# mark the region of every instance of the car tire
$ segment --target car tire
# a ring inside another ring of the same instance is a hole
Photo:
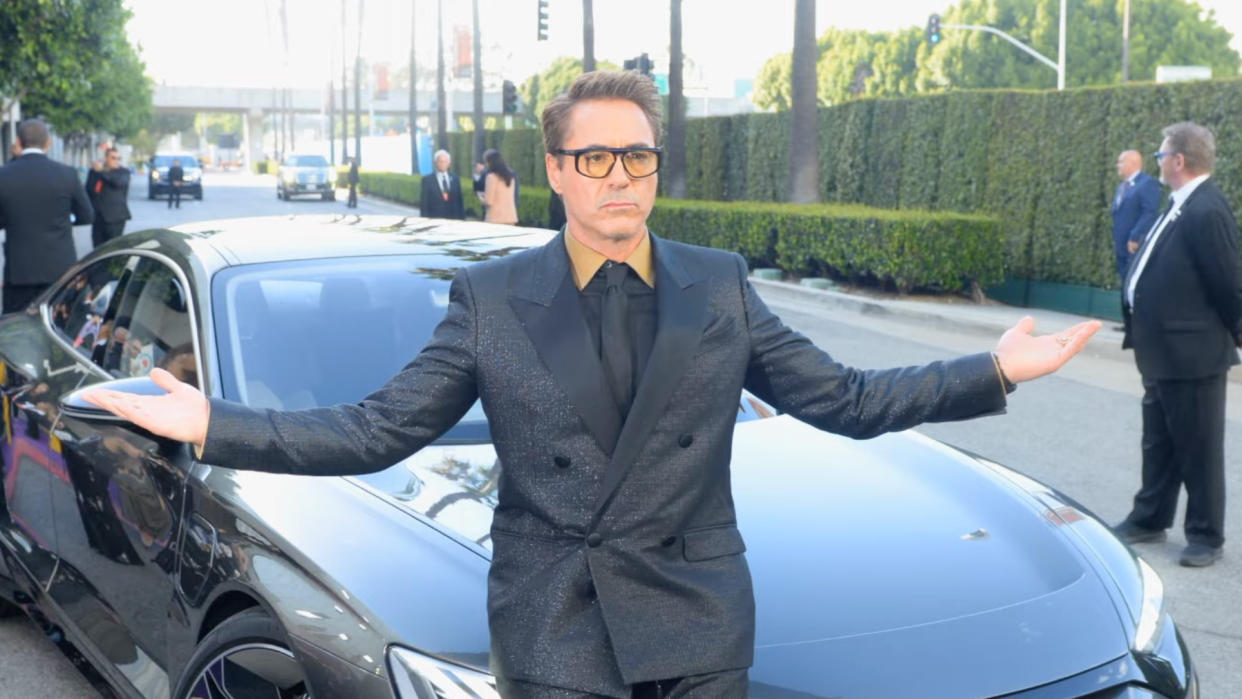
[[[194,196],[195,200],[197,200],[201,201],[203,198],[203,193],[200,189]]]
[[[335,201],[335,193],[325,193],[321,196],[323,201]]]
[[[148,200],[152,200],[156,199],[156,195],[154,191],[154,190],[149,187],[148,196]]]
[[[191,656],[173,694],[174,699],[193,699],[222,696],[276,696],[308,699],[312,696],[306,685],[305,672],[290,648],[283,628],[262,609],[249,608],[225,620],[204,637]]]

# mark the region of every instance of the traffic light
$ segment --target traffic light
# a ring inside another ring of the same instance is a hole
[[[623,63],[623,70],[635,70],[642,73],[648,77],[652,77],[652,71],[654,67],[654,63],[649,57],[647,53],[644,53],[633,59],[626,59]]]
[[[548,0],[538,0],[538,24],[537,41],[544,41],[548,39],[548,21],[549,17],[548,10]]]
[[[934,13],[929,16],[927,26],[927,39],[928,43],[934,46],[941,41],[941,19],[939,14]]]
[[[515,85],[512,81],[506,80],[503,83],[502,92],[503,112],[507,114],[518,113],[518,98]]]

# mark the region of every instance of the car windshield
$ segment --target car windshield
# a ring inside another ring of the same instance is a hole
[[[174,155],[156,155],[154,158],[154,167],[161,168],[166,168],[171,166],[176,159],[182,168],[198,167],[198,161],[194,156],[184,155],[172,156]]]
[[[285,160],[285,166],[302,167],[329,167],[329,163],[323,156],[315,155],[300,155],[298,156],[291,156]]]
[[[422,255],[348,258],[258,264],[233,267],[218,273],[213,282],[213,302],[225,398],[256,407],[292,410],[358,402],[400,371],[424,346],[448,307],[450,279],[457,259]],[[461,421],[440,439],[441,443],[490,443],[485,416],[477,401]]]

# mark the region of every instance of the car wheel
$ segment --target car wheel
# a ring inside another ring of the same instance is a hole
[[[203,199],[203,195],[202,191],[198,191],[195,195],[194,198],[201,201]]]
[[[209,633],[196,648],[173,696],[177,699],[215,699],[219,697],[252,697],[265,696],[295,699],[311,699],[302,667],[290,649],[283,629],[261,609],[251,608],[227,619]]]
[[[153,189],[149,188],[148,195],[148,200],[152,200],[156,199],[156,195]]]
[[[325,193],[321,196],[323,201],[331,201],[335,200],[335,193]]]

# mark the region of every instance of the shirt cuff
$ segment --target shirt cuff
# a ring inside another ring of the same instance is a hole
[[[1004,394],[1007,395],[1015,391],[1017,386],[1012,382],[1008,378],[1004,373],[1000,365],[997,355],[993,352],[991,355],[996,371],[998,378],[1000,381]]]

